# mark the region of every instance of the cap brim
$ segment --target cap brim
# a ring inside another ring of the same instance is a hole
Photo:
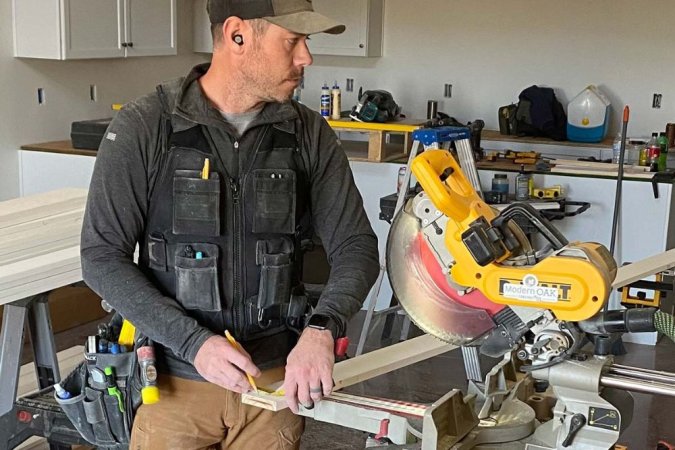
[[[288,30],[299,34],[308,35],[321,33],[338,34],[343,33],[346,29],[345,25],[316,12],[312,11],[305,11],[296,13],[272,17],[264,17],[265,20]]]

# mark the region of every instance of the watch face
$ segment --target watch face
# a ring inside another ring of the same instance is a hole
[[[330,321],[331,320],[329,316],[318,314],[314,314],[309,318],[308,326],[313,328],[326,329]]]

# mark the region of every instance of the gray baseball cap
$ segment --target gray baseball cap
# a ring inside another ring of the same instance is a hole
[[[314,11],[312,0],[208,0],[207,9],[211,23],[222,23],[231,16],[235,16],[245,20],[260,18],[296,33],[306,35],[321,33],[339,34],[345,31],[346,27],[338,22]]]

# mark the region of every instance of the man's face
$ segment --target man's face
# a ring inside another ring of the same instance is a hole
[[[256,37],[251,49],[250,56],[242,69],[250,93],[266,102],[284,102],[291,98],[293,91],[299,84],[304,74],[304,67],[309,66],[313,60],[307,46],[307,36],[294,33],[271,23],[264,33]]]

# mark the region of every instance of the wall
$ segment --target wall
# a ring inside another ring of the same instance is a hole
[[[385,0],[384,57],[369,59],[317,56],[314,65],[307,72],[303,101],[318,109],[320,84],[337,79],[343,88],[348,75],[355,78],[355,87],[389,89],[410,117],[425,117],[427,99],[439,99],[439,109],[464,122],[478,118],[485,119],[488,128],[497,129],[497,107],[514,102],[521,90],[535,83],[555,88],[564,105],[589,84],[597,84],[607,93],[614,106],[611,129],[618,129],[623,105],[629,104],[632,112],[629,132],[635,135],[665,129],[666,122],[675,121],[675,85],[672,81],[675,65],[670,49],[675,39],[675,4],[670,0],[565,0],[510,0],[506,2],[459,0]],[[663,93],[663,106],[661,110],[651,109],[652,93]],[[354,106],[356,94],[344,93],[343,110]],[[453,84],[453,99],[442,99],[444,82]]]
[[[178,0],[178,35],[179,41],[178,56],[71,61],[55,61],[13,58],[11,0],[0,1],[0,200],[16,197],[19,193],[19,169],[17,149],[23,144],[65,139],[69,137],[71,121],[78,120],[110,117],[112,112],[109,106],[113,103],[124,103],[152,90],[158,82],[184,75],[192,65],[202,61],[206,57],[192,53],[192,0]],[[89,98],[89,84],[96,84],[98,89],[98,102],[92,102]],[[36,90],[41,87],[45,89],[46,104],[38,106]]]

